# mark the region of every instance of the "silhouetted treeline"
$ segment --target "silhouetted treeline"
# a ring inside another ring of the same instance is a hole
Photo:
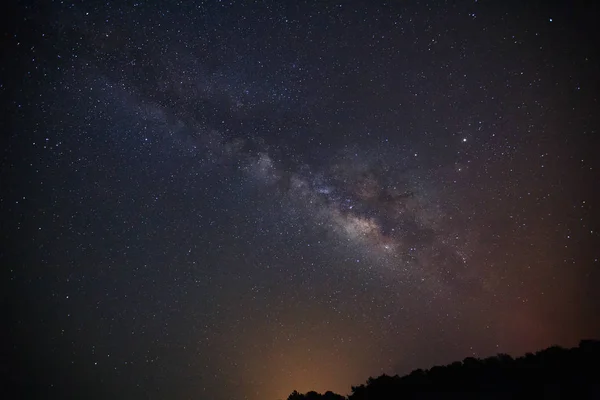
[[[592,340],[583,340],[577,348],[567,349],[556,346],[514,359],[510,355],[503,354],[483,359],[469,357],[445,366],[436,366],[428,370],[418,369],[403,377],[382,375],[377,378],[369,378],[366,384],[352,387],[348,400],[458,399],[600,399],[600,341]],[[287,400],[345,400],[345,397],[328,391],[322,395],[313,391],[302,395],[294,391]]]

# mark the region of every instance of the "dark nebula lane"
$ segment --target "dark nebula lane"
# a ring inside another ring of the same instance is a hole
[[[11,388],[27,398],[284,399],[294,390],[346,393],[372,375],[404,373],[473,356],[482,357],[502,353],[517,355],[552,345],[574,346],[583,338],[600,337],[599,261],[598,156],[600,41],[595,29],[598,6],[591,3],[491,1],[423,2],[401,5],[378,2],[162,2],[18,2],[3,27],[0,84],[3,126],[0,183],[2,292],[7,324],[3,367]]]

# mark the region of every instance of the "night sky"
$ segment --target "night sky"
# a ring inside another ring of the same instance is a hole
[[[593,2],[499,1],[402,2],[136,2],[22,2],[3,12],[0,87],[2,115],[1,161],[2,373],[27,398],[229,399],[274,400],[285,398],[292,390],[349,393],[350,387],[382,373],[400,374],[473,356],[484,357],[500,353],[518,355],[552,345],[573,346],[582,338],[600,337],[600,178],[599,141],[600,43],[597,32],[599,6]]]

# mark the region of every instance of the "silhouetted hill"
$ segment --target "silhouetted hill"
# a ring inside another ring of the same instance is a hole
[[[445,366],[435,366],[428,370],[418,369],[403,377],[382,375],[377,378],[369,378],[365,384],[352,387],[352,392],[346,399],[351,400],[450,399],[567,399],[600,399],[600,341],[592,340],[583,340],[577,348],[567,349],[555,346],[514,359],[510,355],[503,354],[483,359],[469,357]],[[300,394],[294,390],[287,400],[342,400],[346,397],[329,392],[322,395],[315,392]]]

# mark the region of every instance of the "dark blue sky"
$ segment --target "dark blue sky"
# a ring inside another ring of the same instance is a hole
[[[592,2],[443,1],[395,3],[371,2],[164,2],[20,2],[10,9],[3,24],[0,90],[3,122],[0,205],[2,228],[3,307],[6,316],[4,373],[14,387],[29,398],[281,399],[295,389],[348,393],[351,386],[384,372],[401,374],[464,358],[502,353],[520,354],[554,344],[571,346],[582,338],[598,337],[600,220],[597,209],[600,45],[595,27],[599,7]]]

